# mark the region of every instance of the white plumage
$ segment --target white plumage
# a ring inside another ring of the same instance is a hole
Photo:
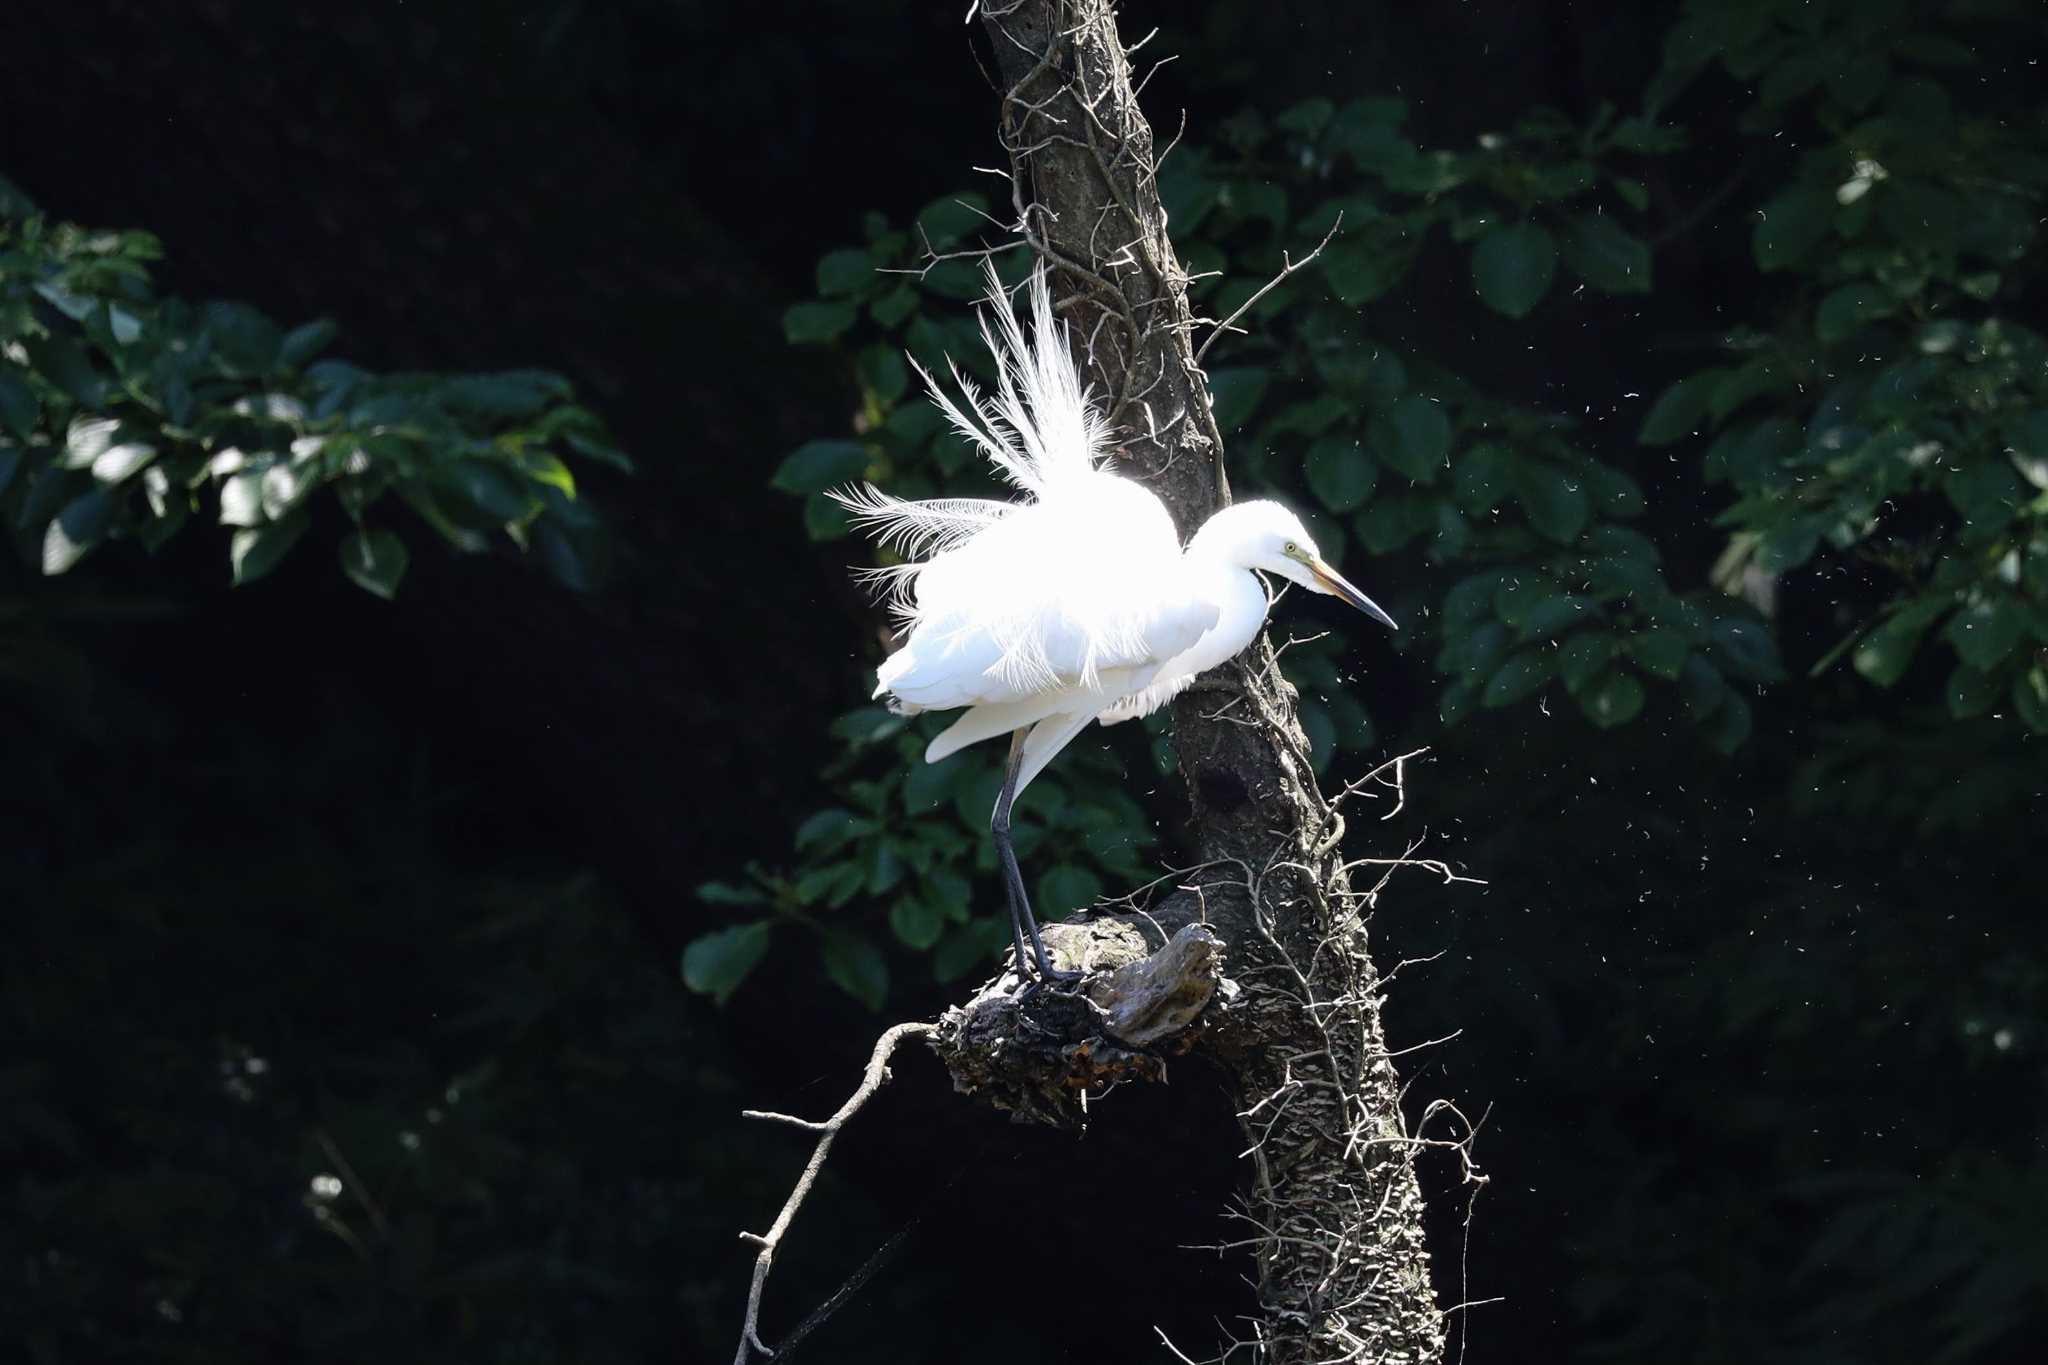
[[[1014,502],[953,498],[911,503],[865,485],[834,496],[905,563],[867,573],[884,585],[908,636],[880,667],[876,694],[904,713],[967,708],[926,750],[935,762],[974,742],[1014,734],[1008,778],[994,823],[1007,868],[1015,872],[1006,837],[1009,803],[1091,719],[1111,723],[1147,714],[1253,641],[1271,600],[1256,571],[1273,573],[1346,600],[1391,625],[1391,619],[1321,560],[1300,520],[1275,502],[1250,502],[1220,510],[1182,548],[1166,508],[1152,492],[1107,467],[1111,433],[1080,381],[1040,266],[1028,284],[1034,324],[1029,342],[992,267],[982,333],[998,366],[997,390],[985,398],[954,369],[974,417],[957,405],[921,366],[919,372],[950,421],[1022,495]],[[1029,926],[1042,971],[1051,976],[1017,875],[1010,878],[1013,920]]]

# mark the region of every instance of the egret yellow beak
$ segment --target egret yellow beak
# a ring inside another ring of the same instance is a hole
[[[1310,559],[1307,566],[1323,592],[1337,597],[1393,629],[1398,629],[1397,623],[1387,613],[1328,564],[1319,558]]]

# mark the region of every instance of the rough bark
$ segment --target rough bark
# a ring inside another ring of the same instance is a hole
[[[1251,1148],[1241,1242],[1256,1255],[1260,1314],[1245,1337],[1267,1361],[1434,1361],[1443,1353],[1443,1317],[1432,1294],[1414,1157],[1379,1019],[1381,982],[1367,953],[1367,894],[1353,890],[1340,848],[1343,818],[1317,787],[1289,689],[1265,639],[1175,703],[1173,740],[1193,813],[1190,840],[1201,862],[1149,916],[1101,915],[1054,930],[1050,944],[1066,964],[1121,964],[1084,998],[1048,990],[1019,1000],[1014,979],[995,983],[941,1021],[936,1042],[959,1084],[1028,1119],[1071,1124],[1105,1083],[1154,1073],[1165,1053],[1198,1046],[1227,1068]],[[1108,394],[1128,473],[1155,489],[1187,535],[1228,497],[1221,446],[1191,342],[1194,322],[1157,193],[1154,136],[1140,113],[1112,10],[1103,0],[1014,0],[980,7],[1000,75],[1002,140],[1009,151],[1018,228],[1055,270],[1055,293],[1098,392]],[[1171,937],[1146,959],[1140,925]]]

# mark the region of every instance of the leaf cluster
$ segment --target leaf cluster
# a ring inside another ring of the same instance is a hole
[[[337,548],[342,572],[367,592],[392,597],[406,573],[410,555],[398,527],[417,521],[460,551],[483,551],[497,535],[537,552],[556,579],[577,590],[594,586],[606,557],[606,535],[594,508],[579,498],[575,465],[631,469],[561,376],[537,369],[481,374],[376,374],[326,355],[337,329],[325,319],[286,329],[245,303],[192,303],[156,295],[148,271],[161,249],[148,232],[91,230],[51,221],[0,180],[0,517],[25,559],[46,574],[62,574],[106,542],[129,539],[155,552],[197,516],[226,528],[232,582],[247,584],[270,572],[307,531],[316,506],[331,500],[351,527]]]

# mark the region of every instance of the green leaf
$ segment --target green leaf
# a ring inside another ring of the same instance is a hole
[[[894,346],[879,343],[863,348],[856,361],[856,369],[864,385],[871,390],[882,403],[891,404],[902,397],[908,386],[909,372],[902,353]]]
[[[1319,438],[1309,448],[1304,463],[1304,474],[1310,489],[1322,504],[1336,513],[1350,512],[1363,505],[1376,485],[1378,467],[1352,435],[1334,434]]]
[[[803,510],[803,519],[807,537],[815,543],[843,538],[851,529],[851,516],[845,507],[822,493],[814,493],[805,498]]]
[[[1526,697],[1537,690],[1554,673],[1554,660],[1547,651],[1524,650],[1509,657],[1488,681],[1481,697],[1481,704],[1488,708],[1505,707]]]
[[[229,475],[221,483],[221,526],[262,526],[262,476],[267,465],[257,465]]]
[[[1214,370],[1209,376],[1213,412],[1218,430],[1227,436],[1244,424],[1256,409],[1270,379],[1265,368],[1239,367]]]
[[[900,734],[907,726],[907,718],[891,713],[885,706],[872,704],[857,707],[835,718],[829,728],[833,736],[856,747],[873,744]]]
[[[347,577],[365,590],[387,600],[392,599],[409,563],[408,553],[402,541],[392,531],[359,531],[342,542],[340,549],[341,564]]]
[[[831,808],[813,813],[798,826],[794,838],[794,847],[800,851],[829,852],[840,847],[863,832],[873,822],[864,822],[851,811],[843,808]]]
[[[1626,723],[1640,713],[1645,699],[1645,692],[1640,682],[1631,675],[1611,670],[1578,696],[1582,713],[1599,728],[1610,729]]]
[[[1508,583],[1513,575],[1507,570],[1490,570],[1467,577],[1455,585],[1445,594],[1442,613],[1446,628],[1474,625],[1494,615],[1496,594]]]
[[[964,762],[956,767],[952,794],[956,816],[962,826],[972,829],[986,829],[1002,785],[1002,772],[992,765],[974,765]]]
[[[1388,463],[1415,482],[1431,482],[1447,465],[1451,432],[1449,420],[1440,404],[1419,395],[1410,395],[1397,401],[1387,414],[1374,422],[1375,449],[1384,454]]]
[[[1767,202],[1759,211],[1752,235],[1752,247],[1757,266],[1766,272],[1800,266],[1828,233],[1835,206],[1830,189],[1813,183],[1789,189]]]
[[[91,472],[95,478],[106,484],[119,484],[148,465],[157,456],[156,446],[139,442],[122,442],[107,447],[92,461]]]
[[[1608,293],[1645,293],[1651,289],[1652,260],[1649,245],[1618,227],[1611,218],[1601,214],[1576,214],[1570,221],[1563,236],[1562,253],[1566,265],[1590,286]]]
[[[879,949],[866,937],[847,930],[836,929],[826,932],[822,944],[822,956],[827,975],[835,984],[874,1011],[879,1011],[886,1001],[889,979],[887,963]]]
[[[988,224],[986,213],[988,205],[985,197],[974,192],[942,197],[929,203],[916,217],[925,242],[933,249],[943,251],[956,243],[968,233]]]
[[[878,298],[870,306],[870,313],[876,322],[887,328],[893,329],[899,327],[916,310],[918,302],[916,291],[906,285],[900,285]]]
[[[25,219],[36,215],[40,212],[34,202],[14,184],[5,177],[0,175],[0,221],[12,219]]]
[[[886,839],[879,838],[868,843],[867,872],[863,889],[871,896],[881,896],[893,889],[901,881],[905,868],[903,858],[896,847]]]
[[[1555,579],[1546,574],[1524,572],[1507,575],[1493,595],[1494,612],[1508,625],[1520,629],[1538,606],[1557,597],[1563,590]]]
[[[813,494],[860,477],[866,469],[870,459],[867,449],[860,443],[848,440],[813,440],[799,447],[784,459],[770,480],[771,486],[786,493],[801,495]]]
[[[1950,715],[1958,720],[1975,718],[1984,714],[1996,703],[2000,690],[2000,679],[1981,669],[1964,662],[1951,672],[1946,694]]]
[[[627,473],[635,471],[633,461],[626,453],[604,442],[577,431],[572,430],[564,433],[564,438],[572,450],[582,457],[607,465]]]
[[[1337,421],[1351,414],[1355,408],[1353,404],[1333,394],[1324,394],[1316,398],[1291,404],[1276,414],[1269,428],[1271,434],[1298,433],[1313,437],[1321,434]]]
[[[1722,704],[1708,717],[1705,727],[1705,736],[1711,745],[1721,754],[1733,754],[1748,737],[1752,724],[1750,703],[1740,694],[1731,690],[1726,694]]]
[[[1008,945],[1007,923],[998,917],[989,916],[975,919],[949,932],[933,956],[933,973],[940,983],[952,982],[978,965],[994,957]]]
[[[13,432],[18,439],[27,442],[36,425],[40,410],[40,403],[34,392],[14,366],[0,359],[0,423]]]
[[[447,471],[448,481],[465,500],[489,519],[498,522],[519,522],[533,511],[534,501],[532,492],[521,478],[506,468],[483,460],[465,459],[454,462]]]
[[[698,899],[708,904],[746,906],[766,904],[769,899],[766,893],[758,887],[712,881],[698,885],[695,893]]]
[[[1676,680],[1683,670],[1690,648],[1687,638],[1678,631],[1664,628],[1652,628],[1629,636],[1625,642],[1628,652],[1645,671],[1668,680]]]
[[[285,335],[280,345],[278,356],[279,363],[283,368],[300,369],[329,345],[337,333],[336,325],[332,320],[323,318],[299,326]]]
[[[568,398],[572,394],[567,380],[551,371],[524,369],[454,376],[442,381],[437,394],[440,404],[451,411],[487,420],[515,420],[533,417],[544,411],[550,403]]]
[[[1517,627],[1518,640],[1523,643],[1554,639],[1589,619],[1600,619],[1597,605],[1589,598],[1573,594],[1562,594],[1540,600],[1523,612]]]
[[[1315,700],[1305,698],[1299,701],[1297,708],[1298,719],[1304,733],[1315,770],[1322,773],[1333,754],[1337,741],[1336,725],[1327,708]]]
[[[1496,229],[1481,240],[1472,257],[1473,282],[1481,298],[1494,310],[1513,318],[1525,317],[1549,290],[1557,266],[1557,249],[1551,234],[1538,224],[1525,222]]]
[[[92,417],[81,414],[73,417],[67,427],[63,465],[70,469],[87,469],[116,442],[120,433],[120,423],[116,418]]]
[[[1514,469],[1518,497],[1532,526],[1549,539],[1565,544],[1574,543],[1590,517],[1590,501],[1583,487],[1564,470],[1548,463],[1524,459]]]
[[[926,814],[936,810],[948,800],[962,764],[944,760],[931,764],[916,762],[905,775],[901,793],[905,812],[914,816]]]
[[[308,523],[307,513],[302,509],[291,513],[286,519],[259,527],[239,529],[234,533],[231,543],[232,582],[237,586],[247,585],[268,574],[304,532]]]
[[[1355,308],[1379,298],[1402,279],[1413,259],[1413,251],[1375,240],[1333,243],[1320,258],[1325,275],[1339,300],[1348,307]]]
[[[1711,370],[1679,380],[1664,391],[1653,404],[1645,419],[1637,438],[1642,444],[1656,446],[1670,444],[1698,432],[1707,414],[1710,400],[1725,371]]]
[[[582,593],[594,592],[601,585],[609,557],[607,540],[592,530],[565,526],[560,516],[546,516],[532,527],[533,541],[548,572],[558,583],[572,591]]]
[[[945,919],[941,912],[919,898],[903,897],[893,902],[889,915],[889,923],[897,938],[906,946],[917,951],[924,951],[933,947],[943,935],[945,928]]]
[[[1281,129],[1308,136],[1318,133],[1330,120],[1335,110],[1333,102],[1326,97],[1316,96],[1297,103],[1275,117],[1275,125]]]
[[[821,258],[816,269],[816,281],[819,294],[829,297],[857,294],[876,279],[874,265],[869,252],[864,249],[848,248],[833,251]]]
[[[53,576],[64,573],[101,541],[112,519],[116,504],[112,491],[103,486],[96,486],[65,505],[45,529],[41,561],[43,573]]]
[[[1948,609],[1950,601],[1945,594],[1930,594],[1919,598],[1895,612],[1868,634],[1853,652],[1852,661],[1856,672],[1881,687],[1891,687],[1904,675],[1922,636],[1935,619]]]
[[[1823,344],[1832,344],[1848,337],[1867,322],[1889,316],[1896,310],[1896,302],[1890,292],[1876,285],[1867,283],[1850,283],[1836,288],[1823,299],[1816,313],[1815,327],[1818,338]]]
[[[2048,734],[2048,666],[2037,663],[2015,674],[2011,694],[2015,709],[2025,723],[2037,734]]]
[[[857,309],[853,303],[842,301],[805,301],[792,306],[783,314],[783,329],[786,340],[793,345],[828,342],[844,332],[854,323]]]
[[[1708,642],[1717,662],[1727,672],[1746,681],[1767,684],[1782,681],[1785,675],[1774,640],[1767,627],[1761,622],[1736,616],[1722,616],[1712,622],[1708,629]]]
[[[1575,694],[1589,681],[1603,670],[1614,656],[1617,642],[1607,631],[1582,631],[1573,634],[1559,649],[1558,672],[1569,691]]]
[[[105,383],[94,368],[84,348],[73,337],[59,334],[25,340],[23,344],[29,355],[31,366],[86,409],[96,409],[104,405]]]
[[[1102,894],[1102,886],[1095,874],[1085,868],[1069,864],[1062,864],[1052,868],[1040,878],[1035,907],[1040,918],[1047,920],[1063,917],[1069,911],[1093,905]]]
[[[1994,669],[2012,653],[2025,632],[2026,612],[2019,600],[2007,594],[2000,594],[1970,604],[1957,613],[1945,627],[1944,634],[1966,665],[1987,672]]]
[[[1964,530],[1965,541],[1980,541],[2006,527],[2026,495],[2023,485],[2008,462],[1980,457],[1963,459],[1952,471],[1944,484],[1948,497],[1969,524]]]
[[[972,889],[966,877],[943,867],[930,869],[923,876],[926,900],[953,922],[964,923],[970,918]]]
[[[723,1006],[767,952],[772,925],[766,921],[755,921],[703,934],[687,945],[682,956],[682,974],[685,985],[691,991],[712,996],[716,1004]]]
[[[283,338],[276,324],[258,310],[243,303],[224,301],[206,304],[203,310],[205,331],[211,342],[211,357],[222,370],[233,377],[254,378],[269,374],[277,365]]]
[[[1449,677],[1468,677],[1475,683],[1492,674],[1513,644],[1513,637],[1502,622],[1488,620],[1466,627],[1446,621],[1445,641],[1435,664],[1439,671]]]
[[[1493,511],[1505,497],[1517,457],[1507,448],[1496,443],[1484,442],[1466,449],[1454,463],[1454,495],[1458,503],[1466,512],[1477,515]]]
[[[1357,516],[1355,524],[1365,548],[1373,554],[1384,554],[1400,548],[1418,536],[1436,530],[1435,502],[1430,498],[1409,494],[1383,495]]]

